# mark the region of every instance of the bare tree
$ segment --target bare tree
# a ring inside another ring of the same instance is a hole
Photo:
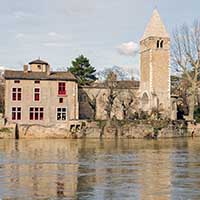
[[[128,89],[124,92],[123,90],[119,90],[118,93],[118,97],[117,97],[120,103],[121,109],[122,107],[123,119],[127,119],[129,118],[132,113],[133,115],[133,111],[137,110],[139,103],[139,99],[136,95],[134,91],[132,89]]]
[[[200,73],[200,21],[195,21],[193,25],[190,27],[185,24],[175,30],[173,34],[173,39],[172,54],[172,58],[173,64],[177,72],[182,74],[182,77],[186,77],[185,78],[189,85],[188,91],[189,105],[189,119],[193,120],[194,116],[195,98],[196,98],[199,85],[199,80],[198,80]]]
[[[97,99],[101,90],[99,89],[97,93],[98,94],[93,95],[92,93],[91,97],[88,97],[88,102],[93,112],[92,120],[93,118],[93,121],[96,117],[97,105]]]
[[[117,94],[116,88],[117,86],[117,75],[113,72],[111,71],[108,75],[106,80],[105,83],[106,87],[108,91],[106,104],[105,109],[105,110],[107,114],[108,119],[111,119],[112,118],[112,114],[115,98],[116,100]]]
[[[119,80],[127,80],[131,78],[131,74],[121,68],[122,67],[117,66],[113,66],[113,67],[103,69],[103,70],[97,72],[96,75],[98,78],[98,79],[102,80],[106,80],[109,75],[109,74],[114,73],[116,74]]]

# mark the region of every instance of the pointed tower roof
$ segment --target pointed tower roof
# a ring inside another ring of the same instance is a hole
[[[149,23],[146,28],[145,32],[141,40],[143,40],[149,37],[165,37],[169,38],[169,35],[165,27],[163,22],[162,22],[161,18],[157,9],[154,9],[152,16]]]

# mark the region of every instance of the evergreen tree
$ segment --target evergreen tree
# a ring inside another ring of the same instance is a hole
[[[78,82],[81,86],[82,85],[88,84],[96,80],[95,74],[94,74],[96,71],[94,67],[90,65],[89,59],[85,57],[82,55],[76,58],[76,59],[72,61],[72,65],[68,70],[75,75],[78,80]]]

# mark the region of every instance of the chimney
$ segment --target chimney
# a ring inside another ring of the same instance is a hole
[[[24,65],[24,73],[28,73],[28,65]]]
[[[48,76],[51,74],[50,69],[50,65],[47,65],[46,68],[46,72]]]

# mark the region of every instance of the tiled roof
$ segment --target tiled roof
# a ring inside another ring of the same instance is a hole
[[[115,83],[116,87],[114,88],[119,89],[139,89],[140,83],[140,81],[132,80],[123,80],[121,81],[117,81],[115,82],[116,84]],[[80,87],[95,88],[107,88],[108,86],[109,85],[105,82],[97,82],[97,81],[89,85],[82,86]]]
[[[46,72],[30,72],[30,71],[25,73],[24,71],[19,71],[5,70],[5,71],[4,75],[5,79],[16,79],[33,80],[68,80],[75,81],[77,80],[74,75],[70,72],[51,72],[49,76]]]
[[[169,38],[169,35],[160,17],[159,13],[156,8],[153,12],[153,14],[148,25],[147,26],[144,34],[141,40],[143,40],[149,37],[162,37]]]
[[[47,62],[39,59],[35,59],[37,60],[34,60],[28,63],[31,65],[32,64],[42,64],[49,65]]]

